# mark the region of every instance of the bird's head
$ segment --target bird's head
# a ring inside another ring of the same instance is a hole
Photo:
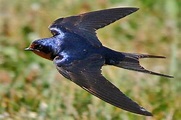
[[[53,60],[55,57],[56,50],[55,49],[55,45],[54,47],[52,40],[53,42],[52,38],[43,38],[45,39],[41,39],[33,41],[28,48],[25,48],[26,51],[31,51],[40,56],[44,58],[49,60]]]

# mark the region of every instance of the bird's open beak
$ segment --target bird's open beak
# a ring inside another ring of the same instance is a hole
[[[33,51],[35,49],[30,48],[26,48],[23,50],[28,51]]]

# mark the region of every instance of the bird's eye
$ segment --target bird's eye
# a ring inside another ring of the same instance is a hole
[[[43,49],[43,47],[44,46],[40,45],[38,47],[39,50]]]
[[[39,50],[43,49],[43,46],[41,45],[35,44],[34,47],[34,49]]]

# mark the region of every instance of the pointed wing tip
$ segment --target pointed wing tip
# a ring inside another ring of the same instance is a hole
[[[137,109],[128,109],[130,110],[126,109],[128,110],[124,109],[125,110],[129,112],[131,112],[138,115],[149,116],[153,116],[153,114],[152,113],[148,111],[144,108],[140,106],[139,105]]]
[[[141,115],[149,116],[153,116],[153,114],[147,111],[146,111]]]
[[[128,12],[130,14],[135,12],[140,9],[136,7],[119,7],[117,8],[109,8],[112,9],[120,9],[122,12],[122,10],[126,10],[126,12]]]
[[[139,113],[139,114],[147,116],[153,116],[153,114],[145,109],[146,108],[141,107],[141,109],[140,107],[141,113]]]
[[[145,115],[148,116],[153,116],[153,114],[147,111],[146,111]]]
[[[133,12],[135,12],[140,9],[136,7],[125,7],[131,10]]]
[[[133,7],[134,12],[135,11],[139,10],[139,8],[135,7]]]

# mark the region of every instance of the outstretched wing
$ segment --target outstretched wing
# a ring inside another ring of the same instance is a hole
[[[101,70],[100,70],[104,63],[104,59],[102,56],[95,54],[94,54],[83,60],[73,62],[68,65],[66,65],[62,66],[62,65],[58,63],[59,58],[58,57],[54,59],[54,63],[55,63],[57,68],[59,72],[65,76],[65,77],[70,79],[78,85],[90,93],[103,100],[115,106],[128,111],[138,114],[149,116],[153,115],[142,107],[140,107],[137,103],[133,101],[125,95],[115,86],[107,80],[101,75]]]
[[[52,25],[51,24],[49,28],[51,32],[52,30],[52,28],[65,29],[69,31],[77,34],[87,39],[92,45],[97,46],[101,46],[101,44],[96,35],[95,31],[100,28],[105,27],[105,26],[114,22],[117,20],[122,18],[138,10],[138,8],[126,7],[124,8],[116,8],[108,9],[97,11],[90,12],[82,14],[76,16],[72,16],[64,18],[60,18],[54,21]]]

